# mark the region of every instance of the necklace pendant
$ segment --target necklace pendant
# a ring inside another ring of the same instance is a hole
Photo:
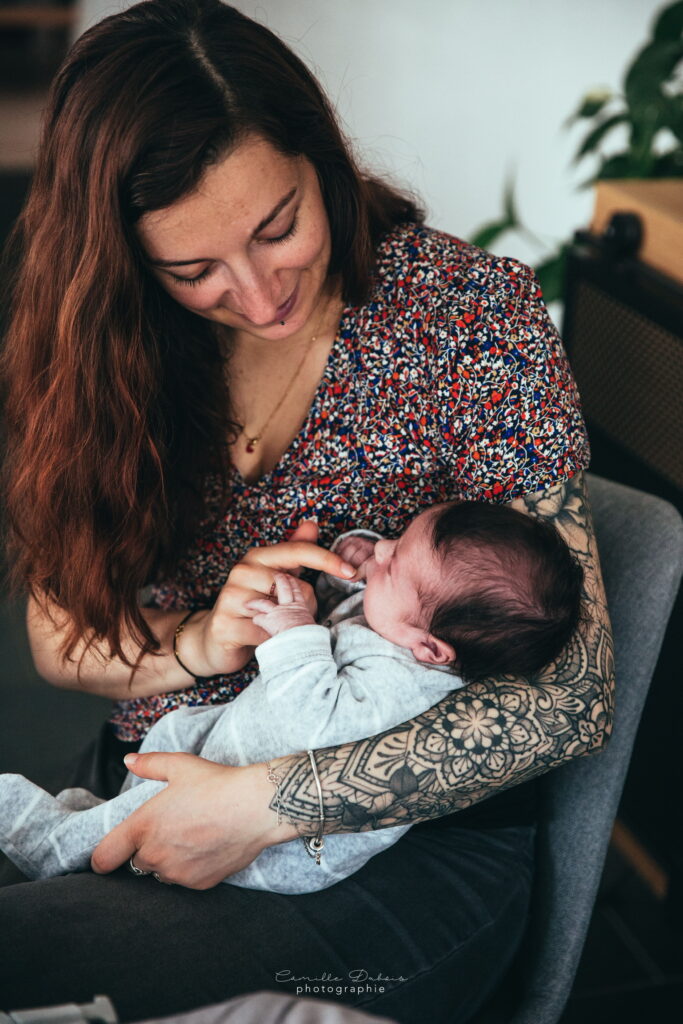
[[[256,445],[260,439],[257,437],[247,439],[246,448],[246,453],[252,453],[255,449]]]

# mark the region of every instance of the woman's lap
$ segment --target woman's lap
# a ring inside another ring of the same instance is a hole
[[[526,917],[533,862],[533,828],[524,826],[479,830],[457,827],[449,821],[415,827],[394,847],[375,858],[350,879],[320,893],[290,897],[246,890],[223,884],[205,893],[164,886],[121,870],[104,877],[88,873],[6,887],[0,891],[0,1006],[4,1009],[89,1000],[96,994],[109,994],[124,1022],[177,1013],[258,989],[272,989],[335,999],[406,1022],[466,1020],[502,975],[519,941]],[[353,972],[368,972],[362,984]]]

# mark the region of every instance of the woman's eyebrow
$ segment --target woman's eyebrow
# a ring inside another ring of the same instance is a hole
[[[282,197],[269,214],[261,220],[252,233],[252,238],[270,224],[294,198],[297,192],[297,186],[294,186],[286,195]],[[175,267],[210,261],[208,257],[197,257],[197,258],[185,260],[151,260],[150,263],[155,266],[162,267]]]
[[[297,186],[294,186],[276,205],[270,213],[258,224],[252,235],[256,235],[272,222],[286,206],[290,203],[297,193]]]

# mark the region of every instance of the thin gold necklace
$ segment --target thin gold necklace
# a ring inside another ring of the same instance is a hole
[[[309,340],[304,350],[303,354],[282,395],[266,421],[257,433],[252,436],[248,436],[242,428],[240,434],[246,438],[245,452],[249,453],[253,453],[277,413],[288,396],[311,348],[318,338],[320,334],[316,333]]]

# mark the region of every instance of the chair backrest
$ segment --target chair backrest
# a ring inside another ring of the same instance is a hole
[[[673,506],[653,496],[589,475],[588,486],[614,635],[616,672],[616,705],[612,737],[605,751],[594,757],[583,757],[550,773],[542,779],[542,810],[539,828],[537,874],[528,941],[525,947],[525,978],[522,1002],[508,1018],[511,1024],[553,1024],[559,1019],[569,994],[585,938],[641,712],[683,571],[683,521]]]

